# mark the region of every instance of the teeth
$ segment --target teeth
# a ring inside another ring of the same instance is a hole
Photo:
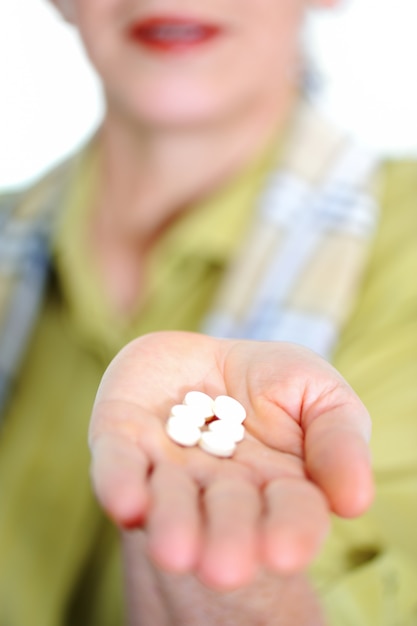
[[[153,27],[150,34],[151,34],[153,38],[164,41],[172,41],[179,40],[187,42],[197,40],[201,38],[203,31],[199,26],[188,24],[167,24]]]

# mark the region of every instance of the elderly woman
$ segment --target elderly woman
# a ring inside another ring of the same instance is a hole
[[[119,535],[97,505],[88,481],[87,427],[95,395],[106,367],[125,344],[140,336],[115,358],[100,386],[90,428],[94,490],[107,515],[122,529],[127,613],[131,623],[149,626],[233,624],[345,624],[355,626],[411,625],[416,615],[416,370],[416,227],[417,170],[414,164],[386,165],[378,178],[373,159],[315,114],[302,97],[304,68],[302,29],[309,5],[332,5],[331,0],[199,0],[56,0],[57,9],[77,28],[102,81],[106,104],[104,121],[87,147],[26,192],[1,198],[1,325],[0,554],[0,623],[16,626],[110,625],[123,623]],[[246,436],[231,459],[215,459],[199,449],[182,449],[167,438],[163,425],[170,408],[190,389],[235,396],[247,407]],[[294,343],[306,346],[334,364],[361,397],[373,417],[372,455],[377,497],[367,514],[350,521],[369,507],[373,491],[368,458],[369,417],[361,402],[326,361]]]

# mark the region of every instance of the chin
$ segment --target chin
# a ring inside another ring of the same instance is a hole
[[[220,111],[214,106],[209,106],[207,102],[200,106],[192,106],[191,103],[167,103],[160,102],[147,105],[147,103],[142,103],[134,108],[133,114],[138,124],[155,127],[166,128],[173,128],[190,127],[215,123],[220,116]]]
[[[236,98],[231,94],[211,87],[176,85],[172,86],[166,85],[143,88],[130,94],[128,98],[113,100],[119,103],[119,110],[123,111],[128,117],[139,125],[166,127],[179,127],[199,125],[207,125],[219,123],[235,114],[242,104],[242,97]]]

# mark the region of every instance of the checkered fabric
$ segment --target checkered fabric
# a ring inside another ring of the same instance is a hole
[[[76,158],[75,157],[57,168],[26,193],[11,193],[0,197],[0,416],[9,394],[41,305],[46,281],[50,268],[51,245],[59,212]]]
[[[351,312],[362,279],[371,242],[377,226],[379,212],[376,200],[377,160],[371,152],[363,149],[324,122],[310,107],[302,105],[296,115],[288,136],[283,158],[271,174],[262,195],[249,233],[225,278],[216,302],[203,327],[205,332],[215,336],[264,340],[284,340],[304,345],[329,359],[344,323]]]

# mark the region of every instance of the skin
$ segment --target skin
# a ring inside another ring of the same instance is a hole
[[[192,333],[164,332],[141,337],[124,348],[107,369],[98,392],[91,422],[92,478],[97,497],[106,512],[123,530],[125,549],[132,624],[141,623],[143,606],[136,605],[137,589],[149,588],[147,597],[155,624],[217,623],[232,611],[236,623],[253,624],[248,615],[266,619],[265,624],[322,624],[312,591],[302,573],[321,548],[328,530],[330,512],[346,517],[359,516],[371,503],[373,490],[368,447],[370,423],[368,412],[342,377],[326,362],[302,347],[280,343],[219,340]],[[171,405],[181,402],[186,392],[195,388],[211,395],[228,394],[238,399],[247,408],[246,435],[232,459],[218,459],[196,448],[183,448],[170,441],[163,428]],[[194,623],[195,611],[213,612],[213,590],[221,593],[213,616]],[[153,604],[151,594],[156,585],[163,593]],[[191,607],[183,601],[191,597],[197,599]]]

